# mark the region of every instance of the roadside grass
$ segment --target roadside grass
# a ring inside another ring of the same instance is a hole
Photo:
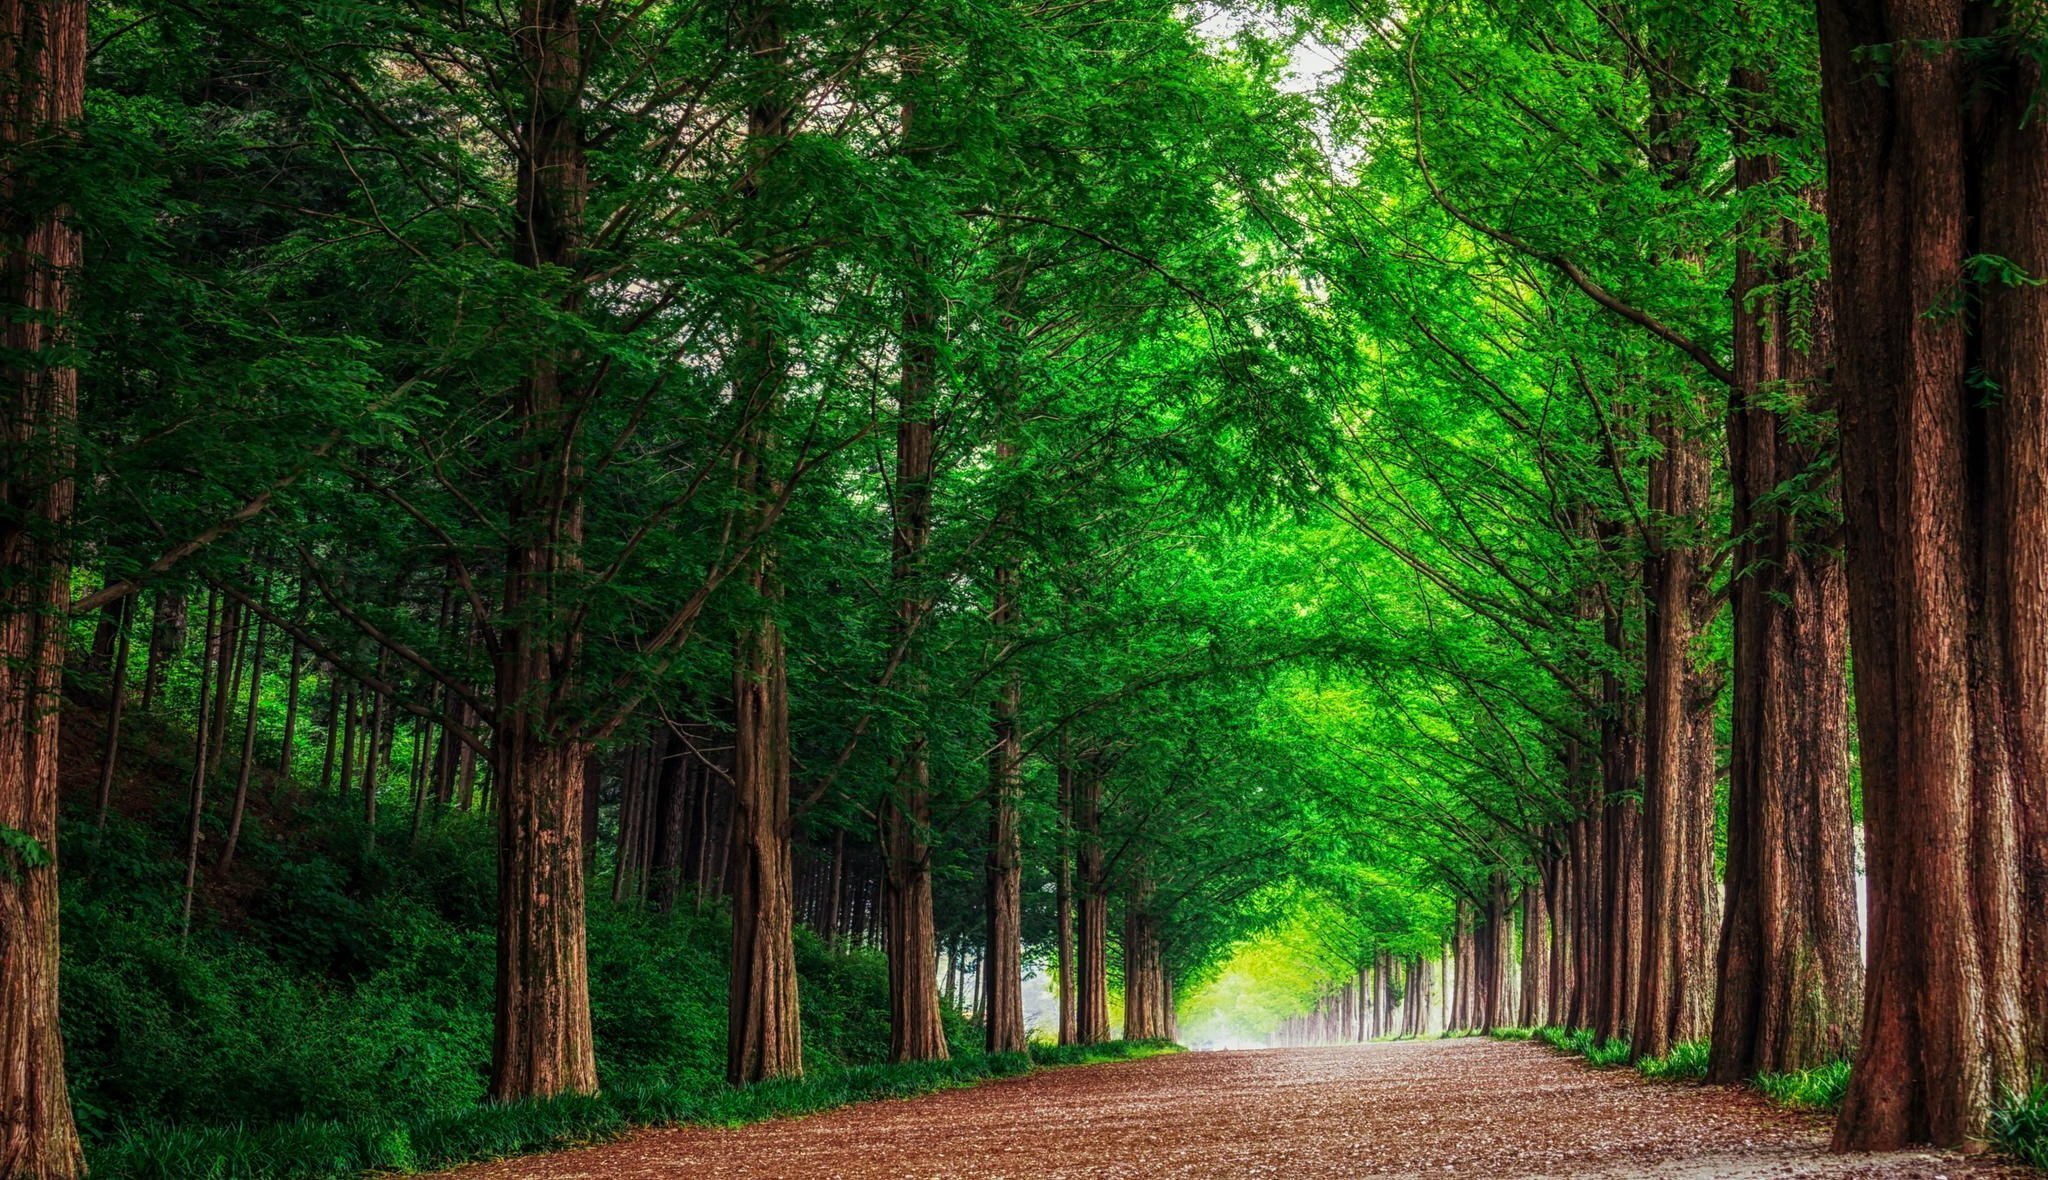
[[[1759,1074],[1755,1081],[1756,1087],[1775,1103],[1796,1109],[1831,1112],[1839,1108],[1847,1088],[1850,1074],[1850,1062],[1836,1061],[1804,1071]]]
[[[1998,1148],[2033,1167],[2048,1171],[2048,1081],[2034,1086],[2027,1094],[2011,1096],[2006,1104],[1994,1114],[1991,1127],[1993,1140]]]
[[[1709,1043],[1701,1040],[1682,1043],[1674,1046],[1669,1054],[1662,1057],[1646,1058],[1637,1062],[1637,1069],[1647,1078],[1671,1081],[1699,1081],[1705,1078],[1708,1066]]]
[[[1142,1058],[1180,1051],[1171,1041],[1115,1042],[1094,1046],[1034,1046],[1029,1054],[978,1055],[945,1061],[850,1067],[797,1080],[771,1081],[740,1089],[691,1083],[620,1088],[593,1095],[478,1107],[394,1125],[364,1121],[305,1121],[260,1128],[174,1128],[134,1130],[92,1160],[95,1180],[338,1180],[374,1172],[412,1173],[602,1142],[638,1128],[692,1125],[725,1127],[819,1112],[856,1102],[909,1097],[1025,1074],[1034,1069]]]

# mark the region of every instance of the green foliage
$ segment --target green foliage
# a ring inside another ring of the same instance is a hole
[[[1637,1068],[1645,1077],[1667,1081],[1703,1080],[1708,1072],[1709,1042],[1701,1040],[1676,1044],[1666,1056],[1651,1058],[1647,1057],[1637,1061]]]
[[[245,867],[270,883],[230,913],[204,914],[188,943],[176,939],[178,866],[150,826],[115,816],[103,832],[67,824],[65,1028],[75,1110],[99,1175],[340,1175],[367,1168],[422,1166],[574,1140],[630,1122],[746,1118],[783,1112],[772,1103],[828,1103],[877,1087],[926,1085],[913,1072],[869,1073],[887,1052],[886,964],[876,952],[831,953],[805,933],[798,948],[805,1037],[814,1084],[786,1098],[723,1099],[727,924],[720,913],[656,915],[595,903],[589,913],[592,1000],[604,1097],[525,1109],[479,1108],[489,1056],[492,964],[490,824],[451,814],[410,845],[403,819],[386,821],[374,853],[366,848],[352,816],[316,806],[291,842],[276,841],[257,823],[244,836]],[[972,1073],[979,1056],[962,1033],[961,1068]],[[676,1115],[641,1117],[659,1102],[675,1104]]]
[[[2036,1168],[2048,1170],[2048,1082],[2035,1086],[2025,1094],[2010,1095],[1993,1114],[1991,1128],[1993,1141],[2002,1150]]]
[[[1527,1041],[1536,1038],[1538,1030],[1529,1028],[1512,1028],[1497,1028],[1491,1031],[1491,1035],[1495,1040],[1512,1041]]]
[[[1848,1087],[1851,1069],[1849,1061],[1838,1061],[1803,1071],[1760,1074],[1755,1080],[1758,1089],[1774,1102],[1799,1109],[1833,1111],[1839,1108]]]
[[[1618,1038],[1611,1039],[1603,1044],[1597,1042],[1591,1029],[1566,1030],[1552,1025],[1535,1030],[1534,1038],[1559,1051],[1583,1057],[1590,1066],[1605,1068],[1627,1064],[1632,1053],[1627,1042]]]

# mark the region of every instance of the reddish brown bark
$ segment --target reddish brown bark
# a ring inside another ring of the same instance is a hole
[[[2048,126],[2033,108],[2042,83],[2040,65],[2024,52],[2030,9],[1975,0],[1825,0],[1820,6],[1837,356],[1849,585],[1869,869],[1869,970],[1858,1058],[1836,1131],[1840,1148],[1980,1143],[1992,1102],[2044,1074],[2043,890],[2048,886],[2040,826],[2048,780],[2048,418],[2048,266]]]
[[[1015,674],[1006,677],[992,708],[993,741],[989,755],[990,793],[989,849],[986,870],[986,954],[983,1002],[986,1048],[991,1053],[1024,1051],[1027,1046],[1022,994],[1022,877],[1017,805],[1021,789],[1022,750],[1018,722],[1021,683]],[[1006,568],[997,571],[996,625],[1006,632],[1015,622],[1014,571]]]
[[[1644,564],[1646,619],[1641,836],[1642,922],[1632,1021],[1626,1021],[1635,1057],[1661,1057],[1676,1043],[1704,1038],[1710,1024],[1716,895],[1713,842],[1715,758],[1713,701],[1717,687],[1693,651],[1709,620],[1709,591],[1704,519],[1710,500],[1711,466],[1701,431],[1672,415],[1658,415],[1651,429],[1660,451],[1650,464],[1649,509],[1654,521]]]
[[[0,268],[0,394],[6,403],[1,429],[0,493],[9,507],[0,533],[0,661],[0,826],[43,851],[41,857],[0,849],[0,1093],[0,1177],[38,1180],[82,1176],[84,1164],[68,1097],[58,1015],[59,911],[57,852],[59,717],[70,577],[67,537],[75,496],[70,438],[76,417],[77,373],[49,354],[64,345],[82,244],[63,193],[40,190],[16,169],[69,142],[82,115],[87,10],[83,0],[0,0],[0,240],[8,249]]]
[[[1150,911],[1154,889],[1140,871],[1133,884],[1127,902],[1123,946],[1125,986],[1123,1039],[1128,1040],[1169,1039],[1173,1022],[1169,990],[1155,918]],[[1337,1039],[1349,1024],[1350,991],[1346,990],[1341,996],[1336,1025],[1330,1039]]]
[[[587,745],[553,708],[572,686],[582,647],[560,584],[580,569],[584,525],[576,430],[584,392],[568,374],[571,358],[544,342],[517,392],[514,409],[522,477],[511,499],[496,679],[492,784],[499,815],[499,897],[495,1034],[490,1095],[500,1101],[596,1090],[596,1076],[587,980],[582,805]],[[524,0],[515,39],[528,90],[516,140],[519,150],[514,258],[544,275],[573,274],[580,266],[587,178],[580,114],[583,62],[579,7],[575,0]],[[571,313],[580,302],[573,283],[560,299]]]
[[[1846,1055],[1853,1041],[1861,994],[1848,764],[1847,603],[1837,515],[1825,507],[1803,511],[1780,489],[1821,482],[1833,456],[1814,439],[1810,418],[1832,408],[1824,380],[1831,343],[1824,291],[1810,322],[1799,322],[1781,285],[1795,279],[1786,262],[1811,245],[1788,218],[1769,225],[1766,252],[1739,251],[1735,292],[1735,374],[1728,424],[1728,462],[1734,496],[1735,578],[1731,588],[1735,634],[1725,910],[1708,1080],[1734,1084],[1760,1073],[1806,1070]],[[1748,190],[1775,181],[1779,168],[1767,154],[1753,152],[1737,157],[1737,183]],[[1738,92],[1761,93],[1768,81],[1745,70],[1733,80]],[[1810,419],[1796,426],[1780,408],[1788,405]]]
[[[785,487],[776,466],[777,424],[786,367],[782,342],[757,308],[745,353],[743,398],[752,415],[738,459],[738,489],[748,506],[748,531],[757,544],[745,574],[756,611],[741,623],[734,656],[735,743],[729,826],[729,867],[733,904],[727,1078],[736,1084],[802,1074],[801,1034],[793,938],[794,910],[790,838],[788,688],[784,639],[775,613],[782,599],[776,548],[765,535]],[[762,79],[749,113],[747,135],[756,163],[742,196],[752,204],[761,201],[764,168],[788,136],[790,113],[783,75],[787,48],[777,4],[757,2],[743,13],[744,35]],[[657,822],[650,791],[647,823],[651,834]]]
[[[1109,1000],[1107,974],[1108,885],[1105,874],[1106,865],[1100,830],[1100,778],[1091,768],[1083,767],[1075,772],[1073,806],[1077,841],[1078,915],[1076,944],[1075,1041],[1080,1044],[1100,1044],[1110,1039]]]

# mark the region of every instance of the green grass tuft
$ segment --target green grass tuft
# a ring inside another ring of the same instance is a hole
[[[1839,1108],[1849,1080],[1850,1066],[1847,1061],[1840,1061],[1803,1071],[1774,1074],[1760,1074],[1756,1079],[1756,1085],[1772,1102],[1799,1109],[1833,1111]]]
[[[2035,1168],[2048,1170],[2048,1083],[2042,1083],[2023,1095],[2012,1095],[2004,1105],[1994,1113],[1991,1126],[1993,1140],[2000,1149]]]
[[[1537,1030],[1529,1028],[1509,1027],[1492,1029],[1491,1035],[1494,1039],[1506,1041],[1524,1041],[1532,1039],[1536,1034]]]
[[[1702,1040],[1681,1043],[1673,1047],[1670,1053],[1662,1057],[1641,1059],[1636,1067],[1645,1077],[1668,1081],[1703,1080],[1708,1072],[1709,1043]]]

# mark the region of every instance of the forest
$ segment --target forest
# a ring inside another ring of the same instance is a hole
[[[2048,61],[2043,0],[0,0],[0,1180],[101,1176],[322,1177],[435,1168],[602,1140],[635,1126],[726,1125],[1102,1062],[1206,1048],[1319,1045],[1488,1033],[1823,1107],[1835,1151],[1994,1150],[2048,1167]]]

